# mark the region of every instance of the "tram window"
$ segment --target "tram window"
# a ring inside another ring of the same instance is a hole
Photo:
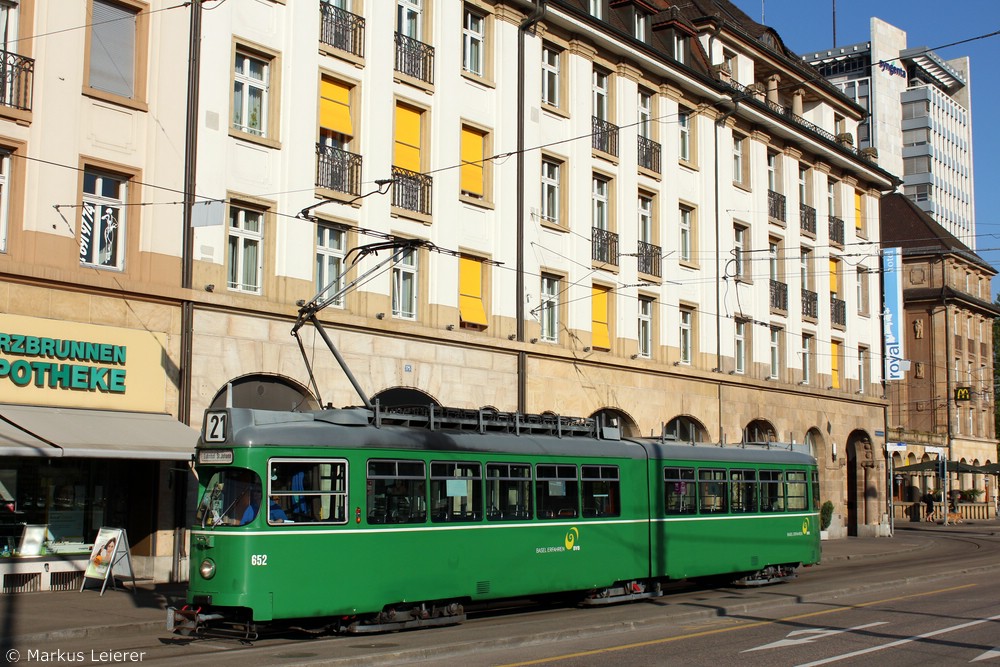
[[[583,465],[581,469],[581,492],[584,517],[615,517],[620,516],[620,489],[619,470],[617,466]]]
[[[536,468],[535,488],[536,494],[536,512],[538,518],[547,519],[574,518],[579,516],[579,493],[577,477],[577,466],[571,465],[539,464]]]
[[[486,484],[487,506],[486,519],[493,521],[510,521],[531,519],[531,472],[529,464],[512,464],[488,463]]]
[[[368,464],[367,487],[367,514],[369,523],[382,524],[421,523],[426,522],[426,480],[425,465],[424,461],[400,460],[370,460]]]
[[[759,472],[760,488],[760,500],[762,512],[779,512],[785,509],[781,477],[781,472],[774,470],[763,470]]]
[[[272,524],[291,523],[347,523],[347,462],[343,460],[289,459],[271,459],[269,463],[268,522]]]
[[[787,508],[792,511],[801,511],[807,509],[807,490],[806,475],[805,471],[787,471],[785,474],[787,501]]]
[[[196,515],[196,522],[203,527],[223,525],[244,525],[256,518],[256,512],[250,509],[254,492],[262,489],[260,477],[249,469],[227,468],[213,472],[206,485]]]
[[[736,513],[751,513],[757,511],[757,497],[756,470],[730,470],[731,488],[731,512]]]
[[[820,492],[818,471],[814,470],[811,473],[811,478],[812,494],[810,500],[810,509],[815,512],[819,507]]]
[[[723,513],[728,512],[728,489],[727,470],[699,470],[699,509],[701,513]]]
[[[696,510],[696,496],[697,485],[695,479],[694,468],[664,468],[664,514],[672,515],[694,514]]]
[[[482,520],[482,482],[481,467],[480,463],[458,462],[431,462],[431,479],[430,483],[431,507],[431,522],[467,522]]]

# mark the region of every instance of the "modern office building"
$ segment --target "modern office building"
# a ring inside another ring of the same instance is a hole
[[[4,145],[0,305],[9,334],[50,342],[0,349],[0,362],[22,369],[0,378],[6,524],[63,524],[51,543],[86,545],[101,525],[124,526],[149,577],[182,577],[192,486],[184,464],[206,407],[225,404],[281,407],[359,404],[358,394],[310,326],[290,335],[299,308],[349,267],[346,280],[363,279],[318,315],[365,393],[383,401],[595,416],[615,421],[623,432],[743,446],[786,446],[813,452],[819,460],[821,495],[836,504],[832,534],[882,534],[887,530],[879,279],[879,201],[897,182],[869,151],[844,142],[866,115],[784,47],[780,37],[724,0],[609,2],[605,0],[397,0],[395,13],[373,0],[227,2],[184,5],[128,0],[95,0],[58,14],[18,5],[19,68],[7,70],[7,104],[0,104],[0,145]],[[105,431],[80,427],[100,409],[157,422],[125,444],[113,419]],[[76,386],[73,371],[28,371],[36,361],[88,365],[93,383]],[[356,249],[401,238],[413,245],[386,265],[387,251],[359,254]],[[73,488],[74,524],[53,514],[64,486]],[[142,500],[141,508],[118,512],[114,493],[129,488]],[[94,344],[84,358],[59,356],[70,339]],[[128,378],[112,390],[100,385],[128,360]],[[83,431],[95,434],[85,445],[70,445]],[[56,480],[48,461],[67,470]]]
[[[868,117],[858,127],[856,140],[859,147],[877,146],[880,163],[886,170],[903,177],[903,192],[945,229],[973,251],[976,247],[975,204],[974,196],[970,64],[968,57],[945,60],[926,47],[908,47],[906,32],[873,16],[870,41],[806,53],[803,58],[846,95],[868,110]]]

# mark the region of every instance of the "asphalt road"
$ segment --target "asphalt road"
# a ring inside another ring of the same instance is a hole
[[[657,600],[595,609],[554,604],[496,609],[475,613],[461,626],[370,636],[311,637],[294,631],[262,638],[249,646],[231,638],[193,639],[170,636],[165,631],[78,639],[19,647],[21,666],[35,663],[197,665],[245,667],[249,664],[288,665],[340,665],[453,664],[466,666],[546,664],[561,665],[697,665],[726,666],[832,664],[864,665],[965,664],[975,660],[1000,666],[1000,583],[994,583],[1000,564],[1000,536],[989,534],[927,533],[912,536],[927,542],[918,549],[856,560],[841,560],[806,569],[794,582],[756,589],[706,588],[682,584]]]

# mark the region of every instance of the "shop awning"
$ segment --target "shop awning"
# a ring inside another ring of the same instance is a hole
[[[78,457],[171,460],[188,460],[192,455],[199,435],[197,431],[179,422],[171,415],[146,413],[78,409],[0,404],[0,456]]]
[[[931,460],[903,466],[895,467],[893,472],[910,473],[936,471],[938,464],[938,460]],[[952,473],[964,474],[971,473],[981,474],[987,472],[981,467],[957,461],[947,461],[947,472]]]

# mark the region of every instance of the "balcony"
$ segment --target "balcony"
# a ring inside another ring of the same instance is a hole
[[[32,110],[34,59],[3,51],[0,61],[0,105],[26,111]]]
[[[788,308],[788,285],[773,279],[770,279],[770,309],[787,312]]]
[[[316,186],[353,195],[360,195],[362,156],[333,147],[316,144],[317,162]]]
[[[831,318],[832,324],[844,327],[846,326],[846,301],[832,297],[831,298]]]
[[[592,148],[614,156],[618,156],[618,126],[594,116],[592,119]]]
[[[845,237],[845,225],[843,220],[834,216],[830,216],[829,221],[829,242],[843,246]]]
[[[419,80],[429,84],[433,84],[434,48],[415,39],[408,37],[397,32],[395,36],[395,71]]]
[[[321,18],[320,41],[324,44],[360,57],[364,57],[364,41],[365,19],[343,9],[338,8],[327,2],[320,2],[320,8]]]
[[[427,215],[431,214],[432,177],[402,168],[393,166],[391,171],[393,180],[392,193],[392,206]]]
[[[800,204],[800,227],[801,231],[815,237],[817,226],[817,218],[816,209],[805,204]]]
[[[638,136],[638,163],[639,167],[647,169],[657,174],[661,173],[661,148],[660,144],[645,137]]]
[[[768,189],[768,212],[769,218],[778,220],[783,222],[786,221],[786,197],[782,194]]]
[[[802,313],[803,317],[810,318],[814,320],[818,320],[818,293],[803,288],[801,291],[802,305]]]
[[[637,254],[638,258],[638,272],[657,277],[661,277],[661,247],[641,241],[639,241]]]
[[[609,265],[618,266],[619,260],[619,248],[618,244],[619,238],[617,234],[604,229],[594,227],[592,230],[592,259]]]

